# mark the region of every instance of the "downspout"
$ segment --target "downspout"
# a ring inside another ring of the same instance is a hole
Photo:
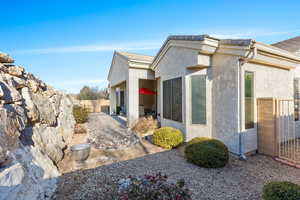
[[[239,156],[241,160],[247,160],[247,158],[243,150],[243,135],[242,133],[243,129],[242,122],[243,124],[242,118],[243,120],[242,105],[242,101],[243,97],[242,90],[242,80],[243,82],[242,75],[242,68],[243,64],[247,63],[251,54],[252,51],[252,58],[254,58],[257,54],[257,48],[254,46],[255,42],[256,41],[252,41],[252,43],[250,47],[249,52],[245,57],[246,58],[241,58],[239,59],[238,74],[238,79],[239,91],[238,89],[239,97],[239,108],[238,106],[239,114],[239,123],[238,127],[239,131]]]

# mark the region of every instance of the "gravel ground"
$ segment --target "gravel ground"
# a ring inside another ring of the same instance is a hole
[[[88,142],[94,145],[95,148],[99,149],[108,150],[119,149],[123,149],[135,144],[139,141],[136,135],[129,131],[120,120],[117,120],[111,116],[104,113],[91,113],[87,124],[88,134],[89,134],[88,138]]]
[[[183,156],[182,150],[175,150],[167,151],[148,155],[138,158],[126,161],[119,162],[109,165],[98,167],[93,169],[77,171],[65,174],[60,179],[57,193],[52,199],[62,199],[66,200],[89,199],[107,200],[112,199],[108,194],[107,189],[116,188],[115,182],[119,179],[132,175],[140,175],[161,172],[168,175],[172,181],[183,178],[190,189],[194,200],[232,200],[236,199],[241,200],[246,199],[253,200],[260,199],[262,188],[264,183],[275,180],[282,181],[290,181],[300,184],[300,170],[279,163],[268,157],[260,155],[250,156],[247,161],[241,161],[232,157],[229,164],[225,168],[219,169],[209,169],[201,168],[186,162]]]

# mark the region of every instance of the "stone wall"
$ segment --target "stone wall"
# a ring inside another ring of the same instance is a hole
[[[0,53],[0,195],[0,200],[5,199],[48,199],[54,191],[59,173],[56,165],[63,159],[64,151],[71,139],[74,131],[75,122],[72,115],[72,110],[73,104],[70,98],[65,94],[57,91],[40,80],[30,73],[25,72],[24,68],[13,64],[14,60],[6,54]]]

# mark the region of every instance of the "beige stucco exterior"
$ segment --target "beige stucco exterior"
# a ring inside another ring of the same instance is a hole
[[[124,90],[124,95],[125,99],[124,100],[126,112],[127,122],[128,127],[131,127],[139,118],[139,109],[138,111],[139,105],[139,80],[143,79],[150,80],[154,80],[154,71],[149,68],[151,62],[140,60],[135,60],[126,56],[119,52],[115,52],[113,58],[108,78],[110,90],[110,114],[116,114],[117,103],[120,97],[119,92]]]
[[[242,154],[257,150],[257,132],[256,99],[264,97],[271,97],[283,99],[294,99],[294,93],[293,82],[296,77],[300,78],[300,56],[291,53],[268,45],[252,41],[238,41],[220,40],[209,37],[204,37],[204,39],[195,41],[184,40],[167,40],[162,47],[157,55],[147,69],[141,69],[127,67],[126,87],[128,115],[128,121],[132,122],[138,118],[138,79],[145,79],[156,80],[157,102],[157,110],[158,118],[162,126],[170,126],[180,129],[185,135],[185,140],[188,141],[195,137],[211,137],[220,139],[228,146],[230,151],[237,154]],[[182,122],[172,121],[163,117],[163,81],[178,77],[182,77]],[[195,125],[191,123],[191,110],[196,108],[191,108],[191,76],[204,73],[207,77],[206,82],[206,124],[200,125]],[[244,74],[246,70],[254,73],[254,120],[255,126],[251,129],[245,129],[244,86]],[[117,79],[126,80],[120,75],[116,75],[109,83],[118,83]],[[123,63],[119,61],[113,62],[123,70]],[[300,122],[296,122],[295,126],[300,128]],[[300,131],[296,129],[296,134],[300,135]],[[112,70],[111,75],[115,72]],[[115,98],[112,94],[111,98]]]

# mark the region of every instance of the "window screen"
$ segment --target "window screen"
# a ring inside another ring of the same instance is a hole
[[[167,119],[171,119],[172,120],[182,122],[182,79],[181,77],[179,78],[172,79],[164,81],[163,82],[163,117]]]
[[[252,72],[245,72],[245,81],[244,79],[245,87],[245,129],[255,128],[254,127],[254,87],[253,89],[254,83],[254,73]]]
[[[206,124],[206,75],[193,75],[195,76],[191,76],[191,83],[192,109],[192,124]]]

